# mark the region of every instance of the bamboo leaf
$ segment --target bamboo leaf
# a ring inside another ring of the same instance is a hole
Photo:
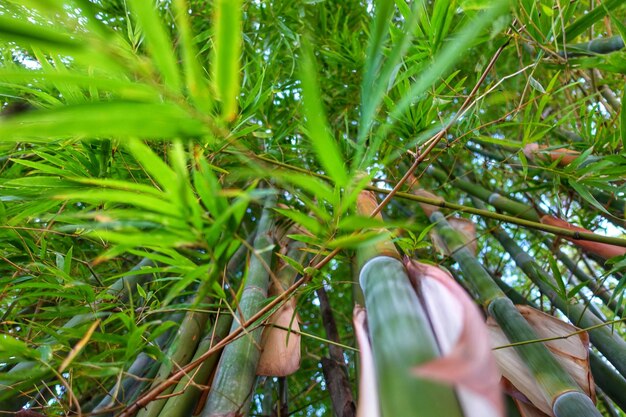
[[[35,45],[46,49],[69,52],[79,51],[85,45],[75,38],[55,28],[38,24],[28,22],[24,19],[15,19],[4,14],[0,16],[0,37],[12,42],[17,42],[22,43],[26,46]]]
[[[180,36],[181,53],[184,66],[184,72],[187,90],[193,101],[200,109],[207,111],[211,109],[211,99],[206,78],[204,77],[192,31],[192,25],[189,17],[190,11],[189,5],[187,0],[174,0],[173,3],[175,20]]]
[[[595,7],[595,8],[578,19],[565,28],[565,37],[569,43],[576,37],[582,33],[594,24],[602,19],[609,12],[624,4],[621,0],[606,0]]]
[[[57,139],[66,139],[114,137],[124,137],[137,136],[155,139],[167,139],[182,136],[202,135],[205,130],[202,124],[189,116],[178,107],[170,104],[151,104],[116,101],[67,106],[25,113],[2,121],[0,125],[0,143],[20,141],[47,142]]]
[[[214,57],[212,65],[213,85],[218,98],[222,104],[222,117],[229,121],[234,120],[237,114],[237,104],[240,88],[240,58],[242,39],[241,11],[242,5],[241,0],[216,0],[214,7]]]
[[[449,41],[434,58],[432,64],[422,72],[418,78],[397,102],[391,112],[390,117],[392,120],[397,119],[439,78],[445,74],[471,44],[484,28],[493,23],[496,18],[506,13],[510,2],[507,0],[499,0],[491,3],[489,8],[464,25],[455,35],[453,40]]]
[[[171,47],[172,43],[167,30],[160,17],[154,2],[146,0],[128,0],[130,7],[133,12],[133,16],[139,24],[144,35],[148,50],[153,60],[155,65],[163,78],[164,84],[172,90],[178,92],[181,90],[180,76],[178,70],[176,54]]]
[[[567,182],[583,199],[602,212],[606,214],[611,215],[603,205],[599,202],[597,200],[589,191],[585,186],[580,184],[577,180],[571,179]]]
[[[295,210],[279,209],[278,208],[274,210],[292,220],[296,223],[304,227],[305,230],[314,235],[318,234],[321,228],[319,221],[314,218],[299,211]]]
[[[349,180],[346,172],[342,155],[336,141],[332,136],[323,107],[322,100],[319,93],[319,84],[317,79],[313,55],[310,44],[303,43],[303,54],[301,66],[301,77],[304,100],[304,111],[306,119],[306,123],[307,135],[310,139],[317,158],[327,173],[338,186],[345,186]]]

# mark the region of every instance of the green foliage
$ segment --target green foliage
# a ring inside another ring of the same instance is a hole
[[[157,371],[174,339],[183,311],[207,312],[214,324],[217,310],[230,315],[225,306],[235,309],[251,257],[259,256],[251,246],[266,197],[277,196],[276,257],[267,267],[276,269],[279,259],[312,279],[296,291],[303,343],[302,368],[282,385],[268,378],[252,396],[251,414],[269,415],[273,406],[262,398],[287,399],[292,415],[330,415],[332,404],[320,363],[330,347],[314,289],[326,287],[342,344],[352,346],[353,249],[391,237],[404,254],[459,269],[452,259],[435,252],[427,237],[431,229],[416,203],[397,194],[382,211],[384,221],[355,214],[356,197],[366,188],[382,191],[395,186],[431,138],[452,121],[441,141],[414,172],[420,186],[455,204],[475,204],[453,180],[456,176],[517,201],[539,213],[555,215],[600,234],[623,238],[626,223],[624,197],[626,116],[620,105],[624,99],[624,51],[567,57],[564,46],[623,34],[626,11],[621,1],[415,1],[285,1],[262,2],[179,0],[166,1],[11,1],[0,2],[0,360],[0,410],[17,411],[26,404],[51,416],[94,409],[117,383],[128,388],[127,402],[137,398]],[[605,263],[561,239],[554,242],[607,291],[617,308],[603,304],[559,262],[538,232],[517,226],[503,226],[554,280],[547,286],[569,303],[585,303],[612,320],[624,299],[626,263],[620,257]],[[491,237],[484,219],[472,217],[478,228],[479,258],[486,269],[550,312],[552,300],[527,279]],[[571,164],[523,153],[526,144],[546,145],[541,154],[564,148],[578,153]],[[302,242],[307,261],[301,264],[280,251],[286,237]],[[102,320],[67,370],[56,372],[96,319]],[[142,352],[153,362],[134,378],[127,374]],[[344,350],[350,382],[356,386],[356,362],[352,351]],[[499,47],[502,52],[484,80],[479,79]],[[431,163],[446,171],[442,179],[426,172]],[[475,86],[476,92],[462,115],[459,110]],[[335,256],[318,269],[316,263],[331,253]],[[623,324],[614,324],[615,333],[623,338]]]

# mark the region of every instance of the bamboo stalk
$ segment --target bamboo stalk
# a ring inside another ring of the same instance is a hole
[[[584,282],[593,293],[593,295],[601,299],[607,308],[608,308],[615,314],[621,317],[624,317],[624,310],[623,306],[619,305],[616,300],[611,297],[611,295],[607,289],[597,282],[597,279],[592,277],[576,265],[575,262],[560,250],[552,251],[558,259],[582,282]],[[548,246],[552,248],[553,246],[551,242],[546,242]]]
[[[365,297],[368,324],[378,382],[378,390],[382,415],[388,417],[402,416],[406,417],[419,416],[463,416],[460,407],[452,388],[424,379],[417,378],[410,373],[412,368],[438,357],[438,348],[426,314],[411,285],[404,265],[398,258],[398,254],[392,242],[388,240],[378,244],[377,248],[372,246],[360,248],[358,256],[361,264],[359,281]],[[360,197],[359,212],[367,214],[371,213],[370,206],[376,204],[372,193],[363,192]]]
[[[557,281],[545,271],[512,239],[501,228],[494,228],[491,232],[510,255],[516,263],[550,300],[557,308],[571,320],[574,325],[585,328],[594,328],[588,331],[593,344],[616,368],[622,375],[626,375],[626,342],[616,333],[611,331],[607,326],[603,326],[604,322],[587,310],[584,305],[571,303],[555,291]]]
[[[172,392],[181,394],[169,398],[161,411],[159,415],[163,417],[187,417],[191,414],[199,399],[203,391],[198,385],[207,384],[220,356],[218,352],[206,360],[193,372],[189,375],[183,376]],[[200,342],[193,358],[195,360],[226,336],[232,324],[232,316],[225,314],[219,314],[212,328]]]
[[[611,208],[610,214],[599,212],[599,214],[612,223],[619,227],[626,227],[626,206],[623,199],[615,197],[614,193],[608,193],[604,191],[590,188],[589,191],[595,199],[603,205],[607,211]],[[488,158],[498,162],[507,162],[510,158],[496,154],[492,152],[476,148],[468,145],[467,148]],[[463,188],[467,193],[472,193],[474,187],[478,187],[483,188],[471,182],[472,187],[468,189]],[[572,135],[576,135],[570,132],[555,129],[555,132],[559,132],[563,134]],[[490,204],[490,201],[481,197],[478,193],[473,195]],[[519,170],[521,167],[514,165],[509,165],[513,168]],[[542,171],[541,174],[549,177],[549,173]],[[589,205],[588,201],[583,200],[582,202]],[[504,210],[510,213],[514,213],[507,210]],[[529,206],[528,209],[532,210]],[[569,140],[574,140],[570,138]]]
[[[169,376],[172,370],[177,370],[190,361],[196,349],[206,325],[208,318],[208,314],[204,311],[197,311],[191,310],[185,316],[177,332],[176,337],[167,352],[168,359],[162,363],[152,387],[156,386]],[[153,401],[149,404],[138,413],[137,417],[157,417],[167,401],[165,398]],[[171,387],[163,392],[163,396],[169,394],[173,391],[174,387]]]
[[[467,281],[478,295],[480,303],[496,321],[511,342],[515,343],[538,339],[537,335],[512,303],[494,282],[489,274],[463,244],[462,240],[454,229],[450,227],[443,214],[439,211],[434,211],[429,217],[444,240],[452,256],[459,264]],[[576,402],[575,410],[567,406],[552,407],[557,417],[577,417],[583,415],[600,416],[591,399],[585,395],[571,377],[560,365],[544,344],[538,343],[519,345],[514,348],[527,365],[534,378],[550,404],[556,404],[557,400],[566,393],[572,392],[578,395],[567,395],[570,400]]]
[[[624,40],[618,35],[606,38],[598,38],[585,42],[567,45],[564,45],[564,50],[558,52],[560,56],[564,57],[587,56],[591,56],[599,54],[607,54],[618,51],[624,48]]]
[[[431,166],[429,170],[441,183],[452,182],[460,188],[467,192],[474,197],[495,207],[500,210],[505,211],[513,215],[532,222],[540,221],[543,224],[555,225],[574,232],[578,231],[578,234],[559,234],[566,239],[571,241],[582,248],[587,252],[606,258],[621,255],[624,251],[620,244],[608,243],[608,241],[592,243],[579,239],[581,233],[587,233],[590,231],[571,225],[566,222],[551,216],[543,216],[539,218],[539,213],[531,207],[489,191],[479,185],[463,180],[456,178],[452,180],[447,178],[446,173]],[[485,206],[476,206],[485,213]]]
[[[478,185],[460,178],[451,177],[441,170],[431,165],[427,172],[432,175],[442,184],[451,184],[464,191],[486,202],[500,210],[529,221],[540,222],[540,217],[535,210],[527,205],[510,199],[488,190]]]
[[[249,408],[256,379],[256,369],[260,354],[259,345],[262,329],[258,328],[227,345],[224,349],[220,359],[212,387],[209,394],[206,405],[202,412],[201,417],[246,415]],[[259,223],[254,243],[254,252],[250,259],[247,280],[237,309],[239,313],[231,328],[231,333],[240,327],[240,323],[244,322],[260,310],[266,300],[269,282],[269,272],[267,268],[271,267],[273,239],[271,235],[274,223],[272,213],[272,209],[275,204],[275,197],[271,197],[266,200]]]
[[[596,354],[592,352],[590,355],[590,363],[592,372],[596,383],[614,403],[620,407],[626,413],[626,379],[614,371],[614,370],[606,361],[602,359]]]
[[[594,378],[594,382],[624,411],[626,411],[626,396],[623,395],[626,393],[626,380],[619,374],[604,360],[599,357],[593,350],[589,352],[590,367]],[[499,279],[493,278],[498,285],[515,304],[528,305],[538,310],[539,307],[524,297],[518,292]]]

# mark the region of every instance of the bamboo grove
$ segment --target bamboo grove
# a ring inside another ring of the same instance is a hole
[[[424,416],[626,416],[626,331],[623,323],[626,264],[626,113],[622,111],[626,65],[626,10],[621,1],[475,0],[394,1],[88,0],[0,1],[0,415],[163,417],[274,416],[401,417]]]

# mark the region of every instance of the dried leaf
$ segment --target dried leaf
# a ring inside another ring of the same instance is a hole
[[[294,298],[290,298],[284,305],[271,315],[266,326],[263,331],[261,342],[263,348],[257,368],[257,375],[272,376],[286,376],[291,374],[299,369],[301,355],[300,348],[301,340],[299,323],[295,311],[296,303]]]
[[[547,147],[544,145],[539,145],[534,143],[524,146],[523,151],[524,154],[528,159],[532,159],[536,158],[543,160],[559,161],[558,166],[564,167],[568,165],[576,159],[580,154],[579,152],[563,148],[554,149],[547,151],[542,151]]]
[[[370,217],[378,205],[378,203],[374,192],[368,191],[361,191],[357,198],[357,213],[363,216]],[[398,258],[399,260],[400,257],[395,246],[389,238],[383,238],[370,243],[375,248],[374,252],[379,255],[383,255]],[[385,229],[378,228],[373,230],[380,232],[379,233],[387,235],[389,232]],[[382,216],[379,211],[373,218],[382,221]],[[360,242],[363,238],[363,232],[360,236],[356,236],[356,241]]]
[[[459,286],[449,274],[438,267],[407,260],[406,264],[409,276],[418,288],[421,295],[442,353],[441,357],[417,367],[412,371],[419,377],[432,379],[455,386],[466,416],[486,417],[491,416],[504,416],[504,410],[499,383],[500,378],[488,339],[488,331],[484,323],[482,314],[463,288]]]

